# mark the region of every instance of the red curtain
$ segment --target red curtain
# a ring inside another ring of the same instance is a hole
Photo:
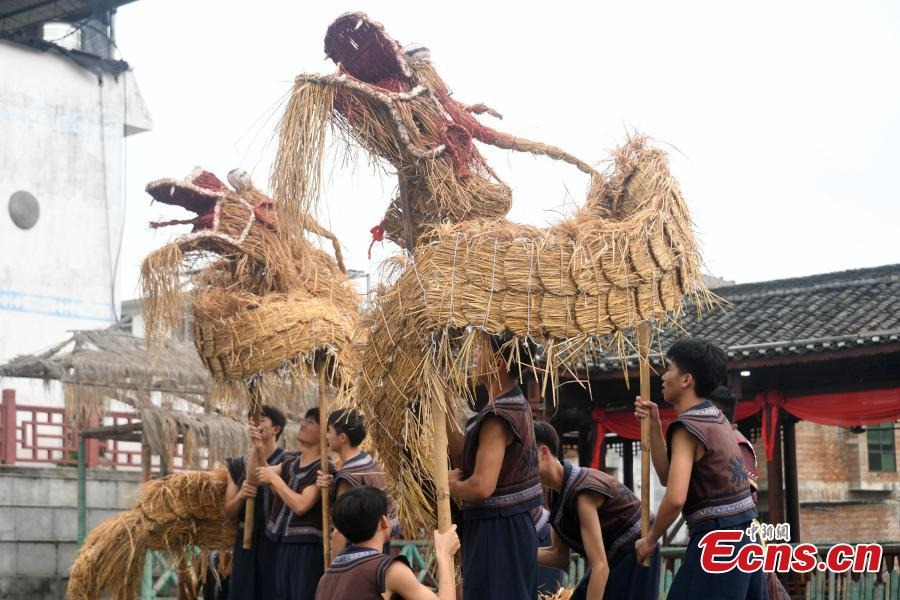
[[[854,392],[846,392],[785,397],[781,392],[773,391],[757,394],[755,402],[764,412],[762,423],[762,432],[767,456],[767,460],[771,460],[777,433],[780,408],[800,419],[819,424],[848,427],[880,423],[900,419],[900,387]]]
[[[740,421],[763,411],[762,432],[767,460],[771,460],[777,435],[779,413],[782,408],[792,415],[800,419],[820,424],[846,427],[879,423],[900,419],[900,387],[857,392],[847,392],[786,397],[779,391],[770,391],[757,394],[753,401],[739,402],[736,407],[735,420]],[[640,424],[631,410],[624,410],[609,412],[599,406],[592,410],[592,420],[595,426],[595,435],[591,465],[597,469],[601,463],[603,437],[609,432],[613,432],[626,439],[640,440]],[[662,408],[659,413],[665,431],[676,415],[673,408]]]

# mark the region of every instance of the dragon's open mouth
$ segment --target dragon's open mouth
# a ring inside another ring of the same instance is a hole
[[[179,206],[197,215],[191,219],[175,220],[160,222],[150,222],[151,227],[158,228],[173,225],[188,224],[193,226],[193,231],[213,228],[216,204],[220,201],[221,193],[228,190],[224,183],[211,173],[198,168],[188,177],[184,180],[163,179],[148,184],[146,191],[157,201],[171,205]]]
[[[386,34],[382,26],[372,21],[364,13],[347,13],[337,18],[328,29],[325,39],[325,51],[327,56],[339,66],[340,70],[361,81],[394,91],[408,90],[411,86],[407,68],[401,47],[398,42]]]

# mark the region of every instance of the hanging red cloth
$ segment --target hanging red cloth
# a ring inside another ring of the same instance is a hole
[[[785,410],[798,418],[819,424],[849,427],[881,423],[900,419],[900,387],[864,391],[800,396],[790,396],[784,403]]]
[[[755,402],[764,412],[762,422],[762,435],[765,445],[767,460],[771,461],[777,439],[780,408],[799,419],[819,424],[847,427],[881,423],[900,419],[900,387],[873,390],[785,397],[781,392],[775,391],[761,392],[755,397]]]
[[[820,424],[849,427],[880,423],[900,419],[900,387],[875,390],[785,397],[783,393],[776,390],[757,393],[753,401],[738,402],[735,411],[735,421],[741,421],[762,411],[762,434],[767,460],[771,461],[777,439],[780,412],[782,408],[790,414],[800,419]],[[625,439],[640,440],[640,424],[631,410],[610,411],[597,407],[591,411],[596,434],[592,454],[592,465],[599,465],[602,454],[601,442],[606,433],[613,432]],[[659,410],[664,433],[676,415],[674,409],[667,407]]]
[[[598,407],[592,408],[592,420],[595,425],[595,435],[593,443],[590,466],[594,469],[600,469],[602,462],[603,444],[607,431],[605,424],[607,419],[605,409]]]
[[[780,410],[785,404],[784,396],[780,392],[774,391],[762,392],[757,394],[754,401],[763,412],[762,421],[762,435],[767,461],[771,461],[773,456],[778,429]]]
[[[596,427],[601,424],[607,432],[613,432],[623,438],[631,440],[640,440],[640,422],[634,415],[632,410],[607,411],[603,408],[597,407],[592,410],[592,420]],[[738,402],[735,411],[735,419],[739,421],[754,415],[760,411],[761,407],[755,402]],[[664,433],[670,424],[677,416],[674,409],[670,407],[660,408],[660,416]]]

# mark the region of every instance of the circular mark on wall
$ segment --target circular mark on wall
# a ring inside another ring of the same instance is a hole
[[[40,215],[40,209],[39,204],[35,196],[26,191],[16,191],[10,196],[8,209],[10,216],[15,225],[24,230],[32,228],[37,222]]]

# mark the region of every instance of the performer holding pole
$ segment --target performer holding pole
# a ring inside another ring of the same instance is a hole
[[[367,435],[366,424],[361,413],[356,410],[345,408],[332,411],[327,420],[327,441],[329,451],[337,454],[341,460],[341,467],[333,477],[322,470],[318,475],[317,485],[330,493],[332,502],[351,489],[364,486],[374,487],[387,493],[387,484],[383,468],[375,458],[360,448]],[[336,527],[331,541],[332,561],[345,549],[348,541]],[[399,532],[398,512],[395,502],[389,497],[389,516],[392,536]],[[385,554],[389,554],[389,544],[383,549]]]
[[[531,407],[519,386],[518,376],[511,372],[513,349],[492,338],[475,349],[475,367],[479,383],[487,388],[490,402],[467,423],[461,469],[455,469],[450,476],[450,495],[463,500],[463,599],[521,600],[537,598],[537,535],[530,511],[543,503]]]
[[[291,455],[277,445],[286,423],[286,416],[274,407],[262,406],[257,426],[253,424],[252,413],[249,421],[252,443],[247,455],[228,459],[226,463],[229,477],[226,492],[225,512],[229,519],[237,521],[244,511],[244,524],[243,533],[239,527],[234,546],[233,565],[230,583],[230,597],[243,599],[275,597],[274,577],[276,545],[264,535],[265,525],[267,519],[265,499],[271,491],[266,487],[259,487],[255,469],[261,464],[277,465]],[[258,463],[257,440],[268,460]],[[247,514],[246,507],[257,495],[261,496],[260,502],[253,502],[251,511]],[[251,532],[251,547],[244,547],[247,529]]]
[[[266,537],[277,544],[275,576],[277,598],[296,600],[312,600],[319,580],[325,568],[322,558],[324,537],[321,502],[324,495],[316,484],[316,478],[320,465],[320,410],[316,407],[308,410],[298,429],[297,441],[301,450],[275,467],[260,467],[256,472],[261,485],[270,486],[272,493],[271,509],[266,526]],[[329,472],[334,470],[327,464]]]
[[[642,397],[635,398],[635,415],[651,424],[650,449],[654,466],[666,490],[649,533],[634,544],[639,561],[656,551],[658,541],[681,511],[690,530],[690,540],[682,563],[667,594],[668,600],[684,600],[702,597],[730,600],[763,600],[767,596],[761,571],[745,572],[738,569],[723,573],[711,573],[702,568],[699,542],[706,533],[722,529],[747,531],[757,514],[741,453],[729,422],[707,398],[725,378],[726,356],[722,349],[701,339],[687,338],[675,342],[666,353],[668,366],[662,377],[663,398],[674,407],[677,417],[669,426],[664,439],[658,408],[654,402]],[[746,534],[732,545],[735,557],[751,540]]]

